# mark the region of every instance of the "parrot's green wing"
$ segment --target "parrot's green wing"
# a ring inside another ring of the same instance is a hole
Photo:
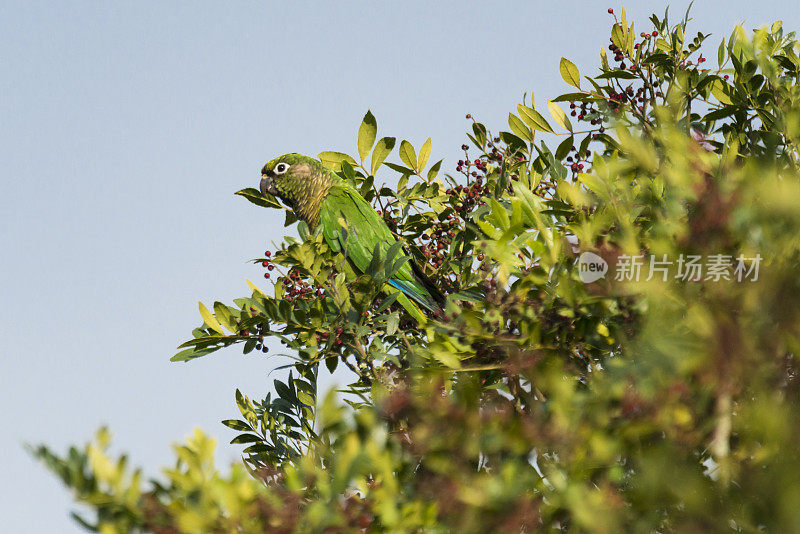
[[[338,184],[331,187],[321,205],[320,221],[325,239],[334,251],[343,251],[357,269],[362,272],[366,271],[372,259],[376,245],[382,254],[386,254],[388,250],[397,240],[383,220],[356,190],[345,184]],[[429,290],[415,273],[410,258],[398,270],[388,282],[392,286],[430,311],[437,311],[442,308]],[[398,301],[408,310],[402,299],[398,297]],[[401,249],[399,254],[406,255]]]

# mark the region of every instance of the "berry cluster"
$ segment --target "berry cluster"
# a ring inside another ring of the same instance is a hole
[[[626,56],[624,51],[611,42],[608,49],[615,54],[613,60],[619,64],[618,68],[622,70],[628,69],[631,70],[637,70],[639,67],[632,58],[630,67],[625,64]],[[634,49],[638,49],[643,46],[647,46],[650,39],[658,36],[658,31],[655,30],[650,33],[642,32],[640,36],[643,40],[642,42],[634,44]]]
[[[469,148],[466,144],[461,146],[466,158],[457,161],[456,171],[464,175],[467,180],[467,185],[458,185],[445,191],[446,195],[450,197],[456,214],[463,219],[476,205],[483,205],[482,197],[488,193],[488,188],[484,184],[488,171],[487,163],[482,159],[477,158],[473,160],[469,157]],[[502,161],[504,155],[493,145],[491,151],[484,156],[488,160]],[[493,142],[500,142],[499,138],[495,138]]]
[[[325,298],[325,294],[323,289],[304,280],[299,268],[293,267],[288,272],[286,276],[281,280],[284,287],[284,298],[291,303],[298,299],[302,299],[307,297],[320,298]],[[260,264],[268,271],[264,273],[264,278],[271,279],[271,272],[277,267],[272,259],[272,252],[268,250],[264,254],[265,258]]]
[[[399,220],[399,219],[394,217],[392,211],[388,209],[384,210],[377,210],[378,214],[381,215],[384,221],[390,229],[394,232],[396,232]]]
[[[256,335],[257,341],[255,347],[256,350],[260,350],[263,353],[267,353],[269,349],[266,345],[263,344],[264,336],[264,327],[261,323],[255,326],[256,331]],[[243,333],[247,336],[247,331]],[[255,312],[254,308],[252,311]]]
[[[451,198],[453,203],[455,212],[462,218],[476,206],[482,204],[482,197],[488,193],[487,187],[483,185],[483,178],[479,176],[476,180],[467,186],[459,185],[446,190],[446,195]]]
[[[266,259],[262,261],[262,267],[266,268],[268,272],[264,273],[264,278],[270,279],[271,275],[270,273],[274,270],[275,266],[270,259],[272,254],[268,249],[264,254]]]
[[[576,117],[580,121],[588,121],[593,126],[600,125],[597,131],[602,134],[605,130],[603,123],[603,119],[599,111],[595,108],[593,103],[586,102],[582,102],[579,104],[575,102],[570,102],[571,116]]]
[[[635,106],[637,103],[642,104],[648,99],[646,87],[639,87],[638,89],[634,90],[632,85],[628,85],[625,89],[618,92],[612,92],[609,96],[609,104],[615,113],[619,113],[619,107],[625,103],[629,103]],[[653,91],[653,95],[659,97],[663,97],[663,93],[659,90]]]
[[[570,164],[570,169],[575,173],[582,172],[584,168],[584,163],[589,164],[589,158],[591,155],[589,150],[582,154],[575,146],[572,146],[570,152],[571,153],[575,152],[574,156],[570,155],[566,157],[566,161]]]
[[[343,341],[341,337],[344,331],[343,327],[339,326],[334,329],[333,333],[334,333],[333,344],[336,348],[342,345]],[[331,333],[323,331],[324,332],[316,332],[316,341],[318,345],[327,345],[330,339]]]
[[[298,268],[291,268],[282,281],[285,291],[284,298],[290,302],[308,297],[319,298],[325,298],[325,293],[323,289],[304,280]]]
[[[425,256],[437,270],[443,263],[445,257],[459,224],[459,223],[452,213],[447,215],[444,221],[440,221],[432,224],[430,234],[422,234],[421,239],[426,242],[422,247],[422,251]]]

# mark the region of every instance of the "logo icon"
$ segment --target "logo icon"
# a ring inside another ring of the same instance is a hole
[[[592,252],[582,252],[578,259],[579,278],[585,283],[592,283],[606,276],[609,269],[608,263],[600,256]]]

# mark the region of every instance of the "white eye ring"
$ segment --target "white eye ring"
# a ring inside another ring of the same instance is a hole
[[[290,167],[287,163],[281,162],[276,165],[274,169],[274,174],[279,175],[284,174],[289,168]]]

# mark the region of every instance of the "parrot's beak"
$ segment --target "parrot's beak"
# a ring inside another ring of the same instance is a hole
[[[265,195],[269,194],[277,197],[277,191],[274,185],[272,178],[267,174],[262,174],[262,178],[260,184],[260,189],[261,193]]]

